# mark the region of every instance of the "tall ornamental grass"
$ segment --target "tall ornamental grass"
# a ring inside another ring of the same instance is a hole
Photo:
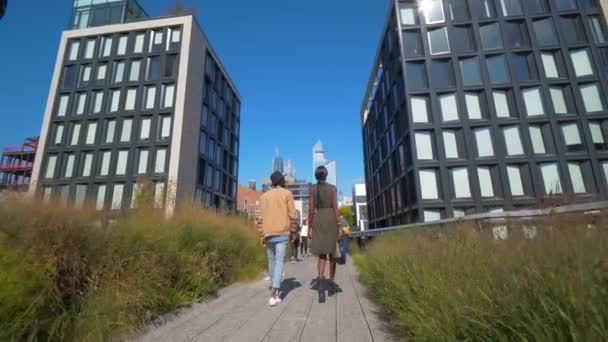
[[[561,215],[530,223],[526,227],[511,225],[507,236],[504,229],[493,230],[491,226],[479,226],[473,223],[439,228],[431,230],[427,229],[385,235],[372,242],[367,250],[354,256],[363,281],[377,301],[383,305],[393,322],[404,338],[425,341],[608,341],[608,222],[604,216],[576,215],[567,216]]]
[[[264,255],[255,230],[248,221],[240,217],[221,215],[190,207],[180,210],[170,219],[165,219],[160,211],[147,208],[142,208],[110,221],[104,220],[98,213],[38,203],[14,202],[0,204],[0,341],[101,341],[125,335],[158,316],[194,302],[203,300],[220,288],[233,282],[255,278],[263,268]]]

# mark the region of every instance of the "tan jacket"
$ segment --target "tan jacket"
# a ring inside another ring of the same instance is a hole
[[[257,226],[261,236],[266,237],[278,235],[286,235],[296,231],[296,211],[293,196],[291,192],[281,187],[275,187],[262,195],[260,199],[260,213],[256,220]]]

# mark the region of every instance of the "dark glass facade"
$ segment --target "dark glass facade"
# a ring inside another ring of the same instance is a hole
[[[538,206],[548,197],[569,201],[591,201],[608,198],[608,148],[607,57],[608,51],[606,23],[597,1],[518,0],[411,0],[392,2],[362,112],[365,169],[371,228],[446,218],[481,212],[511,210]]]
[[[125,23],[144,19],[149,17],[136,0],[74,0],[72,16],[69,26],[70,29],[77,29],[115,24]]]

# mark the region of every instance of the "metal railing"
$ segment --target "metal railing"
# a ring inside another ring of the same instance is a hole
[[[375,229],[371,229],[364,231],[352,232],[350,235],[351,238],[360,238],[377,236],[384,233],[419,228],[431,228],[447,224],[454,224],[472,221],[490,221],[503,222],[506,220],[523,220],[532,218],[559,214],[582,213],[596,212],[608,209],[608,201],[601,201],[599,202],[594,202],[579,204],[568,205],[543,209],[535,209],[494,213],[487,213],[471,215],[458,218],[447,219],[436,221],[395,226]]]

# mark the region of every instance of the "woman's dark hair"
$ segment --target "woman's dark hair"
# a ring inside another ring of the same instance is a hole
[[[276,171],[271,175],[270,179],[271,179],[272,186],[277,187],[277,186],[285,188],[286,186],[286,182],[283,174],[277,171]]]
[[[317,181],[326,181],[328,173],[328,171],[326,167],[324,166],[320,166],[316,168],[315,173],[315,177]]]

